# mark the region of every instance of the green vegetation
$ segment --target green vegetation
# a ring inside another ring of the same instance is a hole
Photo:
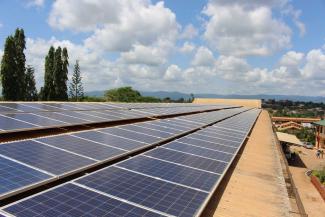
[[[190,99],[186,100],[183,98],[181,98],[177,100],[173,100],[167,97],[167,98],[162,99],[154,97],[148,96],[142,96],[139,91],[132,89],[132,87],[126,86],[127,87],[123,87],[107,90],[105,93],[105,99],[106,101],[117,102],[136,102],[157,103],[161,102],[165,103],[169,103],[173,102],[180,103],[190,103],[194,100],[194,96],[192,93]]]
[[[119,88],[111,89],[105,92],[105,98],[107,101],[116,102],[161,102],[161,100],[157,98],[153,97],[145,97],[141,95],[139,91],[132,89],[132,87],[130,87],[126,86],[128,87],[123,87]]]
[[[68,52],[66,48],[61,49],[59,46],[56,50],[52,45],[49,50],[48,54],[45,59],[45,69],[44,82],[44,86],[41,90],[40,96],[42,100],[46,101],[57,100],[64,101],[68,100],[67,88],[68,72],[68,64],[69,66],[68,57]]]
[[[294,117],[304,118],[311,117],[321,117],[325,115],[325,104],[323,103],[305,102],[295,101],[285,100],[281,100],[277,101],[273,99],[271,101],[271,99],[266,101],[262,99],[263,103],[263,108],[267,109],[270,113],[273,116]]]
[[[74,72],[72,76],[72,80],[69,87],[69,94],[72,100],[75,101],[80,101],[83,97],[84,95],[83,90],[82,79],[80,70],[79,61],[77,60],[74,67]]]
[[[316,176],[319,180],[321,183],[325,185],[325,167],[320,170],[313,170],[312,175]]]
[[[25,83],[25,63],[26,61],[24,53],[26,41],[25,40],[24,30],[17,28],[14,35],[8,36],[6,40],[5,45],[3,57],[1,63],[1,69],[0,73],[1,75],[2,89],[2,93],[4,100],[14,101],[17,100],[25,100],[25,95],[26,90]]]
[[[38,99],[38,95],[36,87],[36,84],[34,76],[34,68],[30,66],[27,66],[26,71],[25,81],[26,89],[25,96],[25,100],[30,101],[37,101]]]

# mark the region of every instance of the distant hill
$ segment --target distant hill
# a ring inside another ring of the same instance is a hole
[[[310,96],[288,95],[269,95],[265,94],[251,95],[240,95],[234,94],[230,95],[210,94],[206,94],[202,93],[204,94],[195,94],[193,95],[197,98],[222,98],[243,99],[266,99],[285,100],[298,101],[302,101],[309,102],[307,101],[318,102],[324,102],[325,104],[325,97],[319,96]],[[175,92],[163,91],[152,91],[154,92],[146,91],[140,91],[140,93],[144,96],[151,96],[159,98],[164,98],[168,97],[175,100],[180,98],[184,98],[185,99],[190,98],[190,94],[183,93],[174,91]],[[86,92],[87,97],[88,96],[95,96],[99,97],[104,95],[104,91],[92,91],[90,92]]]

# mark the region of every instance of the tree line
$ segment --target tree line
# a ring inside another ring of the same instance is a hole
[[[5,43],[3,56],[1,62],[0,74],[2,87],[2,96],[5,101],[34,101],[38,100],[49,101],[64,101],[71,100],[78,101],[83,98],[83,87],[81,74],[78,59],[75,63],[72,78],[68,89],[68,75],[69,59],[67,47],[61,48],[60,46],[56,48],[51,46],[45,59],[44,85],[40,88],[40,92],[37,92],[35,79],[34,75],[35,71],[33,67],[34,66],[26,65],[26,58],[24,52],[26,48],[26,43],[24,31],[23,29],[17,28],[14,34],[7,37]]]

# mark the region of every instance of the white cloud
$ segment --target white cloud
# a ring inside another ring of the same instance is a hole
[[[177,81],[181,80],[183,75],[182,74],[182,70],[178,67],[180,66],[174,65],[170,65],[167,69],[164,76],[164,80],[171,81]]]
[[[310,51],[309,51],[307,55],[306,56],[306,63],[302,70],[302,75],[306,78],[314,80],[325,80],[325,54],[323,50],[319,49],[315,49]]]
[[[202,46],[198,48],[197,52],[196,52],[192,61],[191,64],[195,66],[210,66],[214,64],[215,60],[213,53],[207,48]]]
[[[190,39],[195,38],[199,34],[197,29],[191,24],[188,24],[184,29],[181,34],[180,37],[182,39]]]
[[[280,63],[281,65],[290,66],[298,66],[300,64],[304,57],[304,53],[297,52],[293,51],[290,51],[288,52],[282,56],[281,61],[280,59]]]
[[[187,54],[192,52],[196,49],[196,45],[190,42],[187,41],[183,43],[182,47],[179,48],[179,50],[181,53],[185,53]]]
[[[267,1],[231,1],[227,3],[224,1],[221,2],[225,4],[219,4],[219,1],[210,1],[204,10],[203,13],[209,17],[209,19],[206,24],[206,29],[204,33],[204,37],[210,45],[212,47],[224,55],[247,56],[252,55],[263,56],[272,54],[275,52],[290,46],[291,36],[291,30],[285,23],[280,20],[273,17],[271,8],[263,4]]]
[[[166,51],[162,47],[156,46],[151,47],[138,44],[133,46],[133,50],[126,52],[121,53],[121,60],[126,63],[133,64],[137,64],[156,65],[160,65],[166,62],[166,58],[167,54]]]
[[[27,5],[30,6],[42,7],[44,5],[45,1],[46,0],[28,0],[28,1]]]

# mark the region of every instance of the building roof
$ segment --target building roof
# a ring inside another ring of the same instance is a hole
[[[285,142],[293,144],[302,146],[303,145],[301,141],[294,135],[286,133],[278,132],[277,131],[277,135],[278,139],[282,142]]]
[[[321,120],[313,123],[313,124],[323,126],[325,126],[325,119],[323,120]]]
[[[306,118],[290,117],[272,117],[272,121],[274,122],[281,121],[289,121],[300,122],[309,123],[321,120],[320,118]]]
[[[261,108],[261,100],[259,99],[232,99],[214,98],[195,98],[193,102],[193,103],[204,104],[212,104],[216,103],[220,104],[233,105],[249,107],[257,108]]]

